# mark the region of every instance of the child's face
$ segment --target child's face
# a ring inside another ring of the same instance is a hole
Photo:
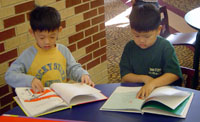
[[[157,36],[158,34],[159,36],[160,31],[160,27],[157,29],[152,31],[146,32],[138,32],[133,29],[131,29],[133,35],[133,39],[137,46],[138,46],[143,49],[146,49],[150,47],[155,43]]]
[[[39,30],[34,32],[32,31],[31,33],[35,38],[38,46],[43,49],[46,50],[48,50],[54,48],[56,45],[56,41],[58,37],[58,33],[62,30],[58,29],[54,31],[39,31]]]

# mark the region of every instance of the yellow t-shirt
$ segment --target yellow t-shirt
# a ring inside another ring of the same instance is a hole
[[[49,87],[52,83],[59,82],[66,82],[66,63],[67,61],[60,51],[56,47],[49,50],[44,50],[39,47],[35,44],[34,46],[37,50],[37,54],[36,54],[34,59],[27,73],[28,74],[29,74],[36,77],[37,79],[41,80],[42,84],[47,87],[48,85]]]

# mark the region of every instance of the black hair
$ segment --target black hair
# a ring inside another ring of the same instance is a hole
[[[161,20],[161,18],[159,8],[158,8],[155,6],[151,4],[141,4],[143,5],[139,5],[133,6],[132,10],[129,17],[130,23],[131,28],[139,32],[147,32],[157,29],[159,27]]]
[[[59,28],[60,27],[60,23],[61,19],[59,12],[54,8],[46,6],[36,6],[36,8],[31,11],[30,16],[30,24],[33,31],[38,31],[36,30],[43,31],[53,31]]]

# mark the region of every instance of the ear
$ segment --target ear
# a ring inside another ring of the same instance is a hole
[[[33,36],[34,36],[34,33],[32,29],[29,29],[29,33]]]
[[[158,35],[159,35],[162,29],[162,25],[159,25],[159,26],[157,30]]]
[[[61,32],[63,28],[62,27],[61,25],[59,28],[59,32]]]

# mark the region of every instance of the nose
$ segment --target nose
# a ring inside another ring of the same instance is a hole
[[[146,42],[145,38],[141,37],[140,36],[139,40],[141,43],[145,43]]]
[[[45,44],[49,44],[50,42],[48,38],[47,37],[44,41]]]

